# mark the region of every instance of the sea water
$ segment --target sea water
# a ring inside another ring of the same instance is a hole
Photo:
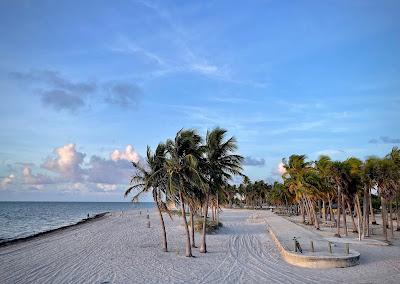
[[[135,209],[144,209],[154,207],[154,203],[148,202],[135,203],[127,202],[0,202],[0,243],[14,239],[26,237],[42,232],[58,228],[64,226],[74,224],[87,217],[87,215],[92,216],[96,214],[107,212],[118,212]]]

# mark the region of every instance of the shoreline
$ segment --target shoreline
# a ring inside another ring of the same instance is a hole
[[[82,219],[78,222],[52,229],[33,234],[28,236],[14,239],[8,240],[5,241],[0,243],[0,247],[4,247],[15,244],[20,243],[22,243],[40,237],[49,235],[53,233],[59,232],[67,229],[73,227],[84,224],[89,223],[93,221],[99,220],[106,216],[108,214],[110,214],[110,212],[102,212],[104,213],[99,213],[92,216],[91,217]]]

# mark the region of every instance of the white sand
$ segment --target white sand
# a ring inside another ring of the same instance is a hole
[[[341,283],[400,283],[400,248],[396,246],[381,247],[373,246],[353,246],[361,255],[360,265],[350,268],[322,270],[305,269],[292,266],[282,261],[273,243],[265,231],[265,225],[262,218],[248,218],[252,216],[263,216],[263,212],[236,210],[224,210],[221,219],[224,225],[218,234],[208,236],[208,253],[204,255],[194,250],[195,259],[183,257],[184,249],[183,229],[180,218],[175,217],[174,221],[167,220],[168,237],[170,253],[161,252],[159,225],[156,213],[152,212],[150,217],[152,228],[147,228],[145,214],[139,215],[138,210],[123,214],[115,213],[109,217],[25,242],[0,248],[0,283],[187,283]]]

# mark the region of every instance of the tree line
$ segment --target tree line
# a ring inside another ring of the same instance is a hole
[[[263,181],[257,181],[253,183],[246,179],[238,186],[230,186],[235,193],[229,195],[234,197],[227,204],[243,205],[255,208],[267,204],[273,205],[285,209],[286,213],[301,214],[303,223],[314,225],[316,229],[320,229],[320,223],[332,222],[336,227],[335,235],[340,238],[343,233],[348,236],[347,218],[351,218],[352,230],[358,233],[360,239],[370,236],[370,224],[376,224],[376,219],[374,209],[376,203],[381,206],[383,235],[386,242],[394,236],[393,218],[397,220],[396,230],[400,231],[400,212],[399,208],[400,194],[400,151],[397,147],[393,147],[392,151],[382,158],[374,156],[369,157],[363,161],[355,157],[351,157],[343,161],[333,161],[329,156],[323,155],[314,161],[310,160],[304,155],[292,155],[287,159],[282,160],[284,171],[282,178],[283,182],[277,182],[270,184]],[[373,192],[377,194],[380,200],[375,196]]]

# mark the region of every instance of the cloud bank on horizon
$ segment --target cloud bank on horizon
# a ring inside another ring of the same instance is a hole
[[[42,193],[60,190],[64,192],[67,192],[91,195],[97,195],[103,193],[119,197],[123,194],[123,190],[127,188],[133,169],[131,162],[139,162],[141,158],[131,145],[127,145],[125,150],[116,149],[110,153],[109,157],[105,158],[95,155],[87,159],[87,154],[78,151],[75,144],[68,144],[54,149],[53,154],[47,157],[42,164],[37,166],[33,163],[20,163],[12,165],[14,173],[0,179],[0,190],[12,192],[25,191],[34,191]],[[35,174],[33,168],[40,172]]]
[[[334,159],[344,159],[351,156],[385,155],[392,147],[400,144],[400,44],[398,40],[400,28],[400,2],[391,0],[377,1],[309,1],[305,2],[267,1],[234,4],[230,1],[193,2],[144,0],[113,3],[106,1],[40,1],[1,1],[0,6],[0,100],[0,200],[76,200],[123,201],[122,192],[129,180],[130,161],[139,160],[149,144],[153,148],[161,141],[173,136],[181,127],[198,129],[202,135],[215,126],[226,128],[238,140],[240,153],[245,157],[245,173],[252,179],[278,179],[282,172],[281,159],[292,154],[305,154],[312,160],[323,154],[329,155]]]

